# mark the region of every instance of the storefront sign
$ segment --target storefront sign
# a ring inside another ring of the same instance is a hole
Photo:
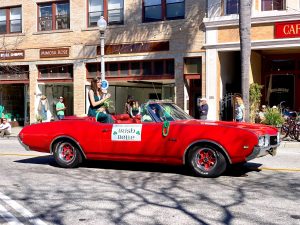
[[[25,58],[25,54],[24,50],[13,50],[11,51],[0,51],[0,60],[4,60],[19,59],[23,59]]]
[[[293,21],[291,22],[285,22],[275,23],[275,38],[295,38],[300,37],[300,21]]]
[[[112,130],[112,132],[111,137],[112,141],[141,141],[142,128],[142,124],[114,124]]]
[[[69,55],[69,48],[57,48],[53,49],[40,49],[40,58],[45,58],[62,57],[68,57]]]

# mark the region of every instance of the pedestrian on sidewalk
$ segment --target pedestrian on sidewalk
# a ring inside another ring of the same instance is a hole
[[[0,137],[4,137],[4,135],[10,135],[11,133],[11,126],[9,122],[8,123],[7,118],[3,118],[2,121],[3,121],[1,125],[0,126]]]
[[[205,98],[201,98],[200,101],[199,112],[201,121],[202,120],[206,120],[207,118],[208,110],[209,108],[207,103],[207,99]]]
[[[59,101],[56,105],[56,110],[57,118],[60,120],[64,118],[65,114],[65,112],[63,112],[67,109],[66,108],[63,102],[63,98],[61,95],[59,98]]]

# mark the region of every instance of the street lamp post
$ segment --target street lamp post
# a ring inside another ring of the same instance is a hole
[[[105,38],[105,31],[107,27],[107,23],[103,16],[101,16],[99,20],[97,22],[98,28],[99,26],[100,36],[100,43],[101,59],[101,80],[105,80],[105,65],[104,58],[105,50],[104,52]]]

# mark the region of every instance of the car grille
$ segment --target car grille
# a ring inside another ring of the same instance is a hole
[[[278,143],[277,136],[270,136],[270,145],[277,145]]]

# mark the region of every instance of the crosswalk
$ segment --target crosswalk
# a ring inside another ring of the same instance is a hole
[[[24,221],[26,221],[26,224],[37,225],[47,225],[47,224],[37,217],[27,209],[20,204],[16,201],[12,199],[8,196],[0,192],[0,218],[1,218],[9,225],[24,225],[24,223],[22,222],[3,205],[3,203],[7,206],[13,209],[14,209],[15,213],[21,215]]]

